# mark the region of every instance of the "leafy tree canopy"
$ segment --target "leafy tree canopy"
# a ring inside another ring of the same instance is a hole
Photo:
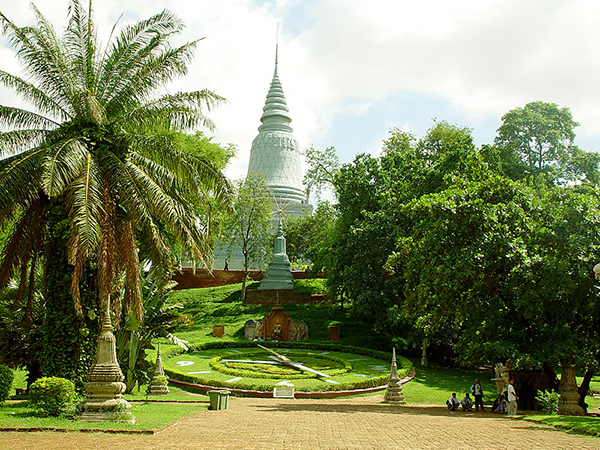
[[[594,183],[598,181],[598,166],[600,159],[597,154],[586,153],[574,145],[575,129],[579,124],[573,119],[569,108],[560,108],[557,104],[536,101],[510,111],[502,117],[502,125],[498,128],[495,143],[499,150],[503,168],[507,176],[513,179],[521,179],[533,176],[544,180],[551,184],[563,183],[569,181],[585,179]]]
[[[233,213],[226,216],[224,224],[223,237],[223,245],[229,247],[230,252],[240,248],[244,258],[244,269],[246,276],[251,262],[258,266],[265,266],[271,255],[269,251],[272,247],[272,204],[270,193],[264,175],[252,172],[244,179],[238,180],[235,186],[236,190]],[[242,301],[245,297],[246,277],[245,275],[242,288]]]
[[[544,189],[528,187],[490,173],[476,181],[458,181],[445,191],[416,199],[405,207],[405,211],[416,223],[411,235],[400,239],[398,249],[389,259],[389,266],[406,281],[404,289],[407,310],[411,316],[418,317],[420,326],[432,333],[439,329],[458,329],[456,348],[461,357],[470,362],[487,363],[513,358],[518,367],[528,367],[574,358],[582,367],[595,361],[599,352],[597,327],[599,299],[591,290],[594,283],[592,268],[600,258],[600,199],[597,193],[579,193],[569,188]]]
[[[0,273],[0,284],[5,285],[18,267],[24,267],[48,251],[44,249],[51,224],[49,212],[53,211],[68,221],[66,244],[55,241],[55,251],[64,253],[73,267],[71,294],[81,314],[80,282],[86,264],[93,262],[98,272],[98,293],[102,308],[106,307],[116,280],[125,272],[126,303],[141,315],[139,258],[150,261],[167,276],[175,261],[161,230],[167,228],[198,260],[203,260],[210,248],[192,207],[203,193],[209,192],[220,201],[227,201],[231,188],[219,168],[206,159],[181,150],[162,133],[171,130],[213,125],[205,113],[224,99],[209,90],[161,94],[158,89],[174,78],[184,75],[198,40],[173,47],[170,42],[183,28],[182,22],[168,10],[123,28],[104,49],[99,45],[91,11],[86,11],[79,0],[72,0],[69,6],[67,27],[61,37],[34,5],[37,26],[19,27],[0,12],[0,25],[27,71],[24,79],[0,70],[0,82],[30,104],[30,110],[0,104],[0,123],[11,130],[0,134],[0,152],[5,158],[0,161],[0,225],[15,219],[10,240],[5,247]]]

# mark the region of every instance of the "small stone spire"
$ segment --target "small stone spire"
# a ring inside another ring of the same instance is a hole
[[[393,354],[391,367],[391,371],[389,379],[388,384],[384,398],[384,402],[393,404],[400,405],[405,403],[405,398],[402,392],[401,386],[399,383],[400,379],[397,372],[397,364],[396,359],[395,348],[393,348]]]
[[[160,348],[160,341],[157,347],[157,357],[156,361],[155,368],[148,391],[149,395],[169,395],[168,381],[163,368],[162,364]]]
[[[283,232],[283,225],[280,217],[279,219],[277,235],[274,241],[274,246],[273,257],[266,272],[258,288],[260,290],[291,290],[293,287],[293,280],[290,263],[286,251],[286,241]]]
[[[97,352],[96,361],[87,377],[87,381],[83,386],[89,397],[81,403],[82,413],[79,420],[88,422],[111,421],[120,421],[134,424],[135,419],[130,412],[131,406],[123,397],[126,387],[123,374],[118,363],[116,353],[116,340],[112,330],[113,329],[110,318],[110,307],[108,306],[102,320],[101,333],[97,340]]]

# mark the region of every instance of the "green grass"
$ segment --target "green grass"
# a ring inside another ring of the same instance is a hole
[[[312,278],[307,279],[299,279],[293,281],[293,291],[298,292],[305,292],[312,293],[321,294],[325,293],[326,289],[326,279],[322,278]]]
[[[563,429],[565,429],[580,433],[593,434],[600,436],[600,420],[596,417],[563,416],[555,415],[528,415],[523,417],[523,419]]]
[[[29,407],[26,401],[12,401],[0,406],[0,423],[3,427],[26,428],[34,428],[87,429],[116,430],[160,430],[170,423],[189,415],[195,411],[208,408],[208,403],[163,403],[139,402],[132,403],[131,413],[136,417],[136,424],[112,422],[90,423],[74,421],[64,417],[38,417],[33,409]],[[208,397],[184,393],[180,389],[170,386],[170,390],[181,392],[177,394],[172,394],[161,399],[173,400],[185,397],[193,399],[198,398],[204,400]],[[129,400],[135,400],[137,396],[125,396]],[[159,397],[149,397],[153,399]]]
[[[484,405],[491,404],[496,397],[497,393],[496,383],[491,380],[493,373],[488,371],[468,369],[442,367],[432,363],[426,367],[422,367],[417,359],[412,361],[416,371],[416,377],[402,388],[408,403],[419,404],[438,404],[443,405],[453,392],[457,392],[457,397],[462,397],[469,390],[475,379],[480,379],[484,392]],[[592,396],[588,396],[585,401],[590,405],[588,409],[592,412],[597,411],[600,401]]]
[[[225,325],[225,334],[222,339],[243,341],[243,331],[245,322],[250,319],[258,320],[271,310],[271,305],[259,305],[245,304],[241,302],[241,283],[219,287],[181,290],[172,292],[171,301],[184,304],[186,313],[191,315],[193,324],[177,332],[177,336],[188,341],[193,345],[214,341],[218,339],[212,336],[213,325]],[[309,341],[328,341],[327,323],[334,321],[341,321],[342,337],[340,344],[351,345],[387,350],[391,350],[389,340],[371,331],[371,327],[365,323],[363,318],[354,316],[347,310],[341,311],[339,305],[321,304],[316,305],[284,304],[284,310],[295,320],[303,320],[309,328]],[[324,282],[321,278],[320,279],[295,280],[298,289],[307,292],[319,292]],[[254,282],[249,284],[249,289],[256,289],[260,283]]]
[[[259,376],[253,377],[245,373],[224,373],[214,369],[210,364],[212,358],[219,356],[229,359],[249,359],[268,360],[268,354],[265,350],[263,355],[257,355],[257,348],[253,347],[240,348],[210,349],[177,355],[163,360],[163,364],[166,370],[176,378],[195,383],[214,386],[225,386],[234,388],[258,390],[272,390],[274,386],[283,381],[291,382],[297,391],[320,391],[338,389],[349,389],[370,386],[376,381],[376,385],[386,384],[380,378],[386,378],[390,370],[390,362],[367,356],[334,351],[328,351],[324,352],[326,356],[331,356],[349,362],[353,368],[350,372],[334,374],[335,370],[344,366],[336,367],[340,363],[333,364],[328,360],[319,358],[319,350],[312,351],[276,349],[296,361],[302,361],[307,365],[327,373],[332,372],[331,380],[340,384],[331,383],[317,377],[305,378],[296,378],[281,374],[272,378],[261,377],[260,366],[254,372]],[[399,362],[405,362],[406,369],[399,371],[401,377],[405,376],[411,361],[399,357]],[[301,357],[300,354],[313,353],[313,357]],[[318,364],[330,365],[331,369],[324,369]],[[293,369],[297,376],[303,376],[302,372]],[[241,377],[241,379],[230,383],[226,381]]]
[[[484,405],[490,405],[497,396],[497,390],[495,382],[491,381],[493,377],[493,373],[479,370],[474,370],[442,367],[435,364],[431,363],[426,367],[422,367],[418,360],[412,360],[416,371],[415,379],[403,386],[403,392],[406,397],[406,402],[410,404],[430,404],[445,405],[446,401],[454,391],[461,400],[464,396],[466,392],[470,392],[470,386],[474,383],[475,379],[479,379],[482,385],[484,393]]]

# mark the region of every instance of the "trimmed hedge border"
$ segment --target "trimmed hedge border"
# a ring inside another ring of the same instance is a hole
[[[298,342],[266,342],[270,347],[281,348],[336,351],[366,356],[387,361],[391,360],[392,354],[388,352],[384,352],[366,348],[345,345],[334,343],[313,343],[300,341]],[[244,392],[272,392],[272,383],[255,383],[251,389],[237,389],[229,383],[193,375],[189,375],[165,368],[165,372],[171,382],[180,381],[185,385],[198,386],[203,390],[223,387],[234,392],[238,391],[242,395],[252,395]],[[247,348],[256,347],[256,341],[219,341],[204,343],[192,346],[187,351],[177,348],[171,349],[165,353],[164,357],[167,358],[183,354],[210,349],[241,348]],[[376,388],[376,390],[385,389],[390,374],[386,374],[356,382],[347,382],[334,385],[330,383],[323,392],[338,391],[353,391]],[[412,367],[412,362],[406,358],[397,355],[400,371],[400,376],[409,372]],[[252,378],[257,378],[254,374]]]
[[[342,396],[348,396],[375,393],[387,389],[387,384],[369,388],[346,390],[315,391],[311,392],[298,391],[294,393],[294,398],[334,398]],[[245,389],[227,388],[232,394],[243,397],[273,398],[273,390],[263,391]],[[169,382],[178,386],[199,391],[204,393],[214,389],[215,386],[203,385],[170,379]],[[400,380],[399,384],[402,385],[412,380],[415,375],[415,371],[412,367],[407,376]]]

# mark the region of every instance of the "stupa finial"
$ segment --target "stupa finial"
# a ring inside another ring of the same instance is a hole
[[[279,27],[279,23],[277,23],[276,36],[276,47],[275,60],[275,64],[274,77],[277,77],[278,75],[278,37],[279,31],[278,33]]]

